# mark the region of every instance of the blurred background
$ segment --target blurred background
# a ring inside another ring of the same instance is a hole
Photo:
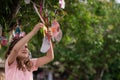
[[[54,48],[55,55],[55,59],[50,63],[46,65],[41,67],[36,71],[34,73],[34,80],[120,80],[120,26],[120,0],[62,0],[66,3],[63,3],[65,7],[66,8],[61,8],[60,5],[59,0],[31,0],[31,2],[34,2],[37,6],[38,10],[41,11],[41,6],[43,11],[42,14],[47,11],[49,23],[50,22],[55,19],[59,22],[62,32],[63,33],[62,38],[60,42],[56,42]],[[18,20],[20,25],[22,30],[23,31],[27,33],[33,28],[36,23],[41,22],[41,21],[36,13],[32,3],[29,3],[29,0],[0,0],[0,76],[2,76],[0,80],[4,77],[4,54],[9,44],[10,34]],[[36,35],[34,36],[28,45],[32,56],[33,57],[35,58],[40,56],[44,56],[46,54],[41,53],[40,50],[41,45],[43,37],[42,31],[41,31]]]

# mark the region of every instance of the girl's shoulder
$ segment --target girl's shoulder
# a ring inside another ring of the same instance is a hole
[[[12,67],[10,68],[14,67],[18,66],[17,65],[16,59],[10,66],[8,63],[8,57],[5,61],[5,67]]]
[[[35,71],[39,68],[36,66],[37,60],[37,58],[33,58],[29,60],[33,63],[32,71]]]

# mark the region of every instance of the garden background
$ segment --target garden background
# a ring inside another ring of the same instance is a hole
[[[53,80],[107,80],[120,80],[120,6],[119,1],[115,0],[65,0],[65,8],[63,9],[59,7],[59,1],[57,0],[43,0],[44,3],[43,10],[48,12],[49,21],[56,19],[59,23],[63,34],[62,37],[61,41],[59,43],[55,43],[54,51],[55,55],[55,59],[50,63],[44,66],[43,69],[49,70],[53,72],[54,78]],[[27,4],[22,0],[0,0],[0,25],[1,23],[0,29],[2,26],[2,33],[0,37],[4,37],[8,42],[10,36],[9,33],[10,29],[11,29],[10,25],[12,22],[16,22],[17,19],[20,19],[22,28],[22,30],[26,32],[27,34],[33,28],[36,23],[41,22],[41,21],[35,11],[32,3]],[[44,54],[40,52],[41,42],[42,44],[43,35],[41,31],[36,35],[35,35],[28,45],[33,57],[43,56]],[[4,57],[4,54],[8,45],[9,45],[9,41],[6,45],[2,45],[2,38],[1,41],[0,56],[3,61]],[[41,0],[31,0],[36,3],[39,7]]]

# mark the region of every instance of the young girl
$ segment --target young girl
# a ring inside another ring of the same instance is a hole
[[[33,77],[32,72],[36,70],[37,70],[37,68],[49,62],[54,59],[53,49],[52,44],[50,39],[49,43],[50,41],[50,47],[48,51],[47,52],[46,56],[41,57],[33,59],[30,59],[29,55],[29,51],[27,46],[27,42],[42,28],[43,28],[44,25],[41,23],[37,23],[39,24],[36,24],[31,32],[30,32],[22,38],[17,38],[12,41],[6,53],[6,54],[5,58],[6,56],[5,69],[5,80],[33,80]],[[46,36],[49,38],[51,38],[52,34],[50,30],[49,29],[46,33]]]

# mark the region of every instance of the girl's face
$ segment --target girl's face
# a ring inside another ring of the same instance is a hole
[[[19,57],[27,58],[29,56],[29,52],[27,44],[26,44],[19,50],[18,54],[18,58]]]

